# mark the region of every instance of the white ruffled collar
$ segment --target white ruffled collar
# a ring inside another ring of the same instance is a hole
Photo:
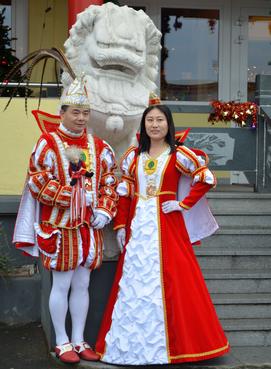
[[[65,127],[63,123],[61,122],[59,126],[59,130],[63,132],[66,135],[72,137],[81,137],[84,132],[85,131],[79,132],[81,133],[76,133],[72,131]]]

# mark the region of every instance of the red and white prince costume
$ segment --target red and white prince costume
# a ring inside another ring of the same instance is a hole
[[[207,157],[201,152],[193,151],[183,146],[178,146],[172,155],[168,149],[157,158],[157,163],[153,163],[146,151],[138,155],[137,147],[130,147],[124,155],[121,163],[122,179],[116,190],[120,197],[115,224],[116,230],[126,227],[126,244],[119,260],[115,279],[96,345],[96,352],[100,353],[102,361],[115,364],[131,365],[161,364],[200,361],[222,355],[229,350],[229,344],[218,319],[191,244],[212,233],[217,229],[217,225],[208,207],[204,194],[216,184],[215,176],[207,167]],[[180,205],[186,210],[176,211],[166,214],[162,210],[162,202],[181,199]]]
[[[50,311],[56,335],[56,353],[63,362],[77,362],[81,359],[94,360],[99,358],[84,341],[83,334],[89,303],[88,287],[90,271],[100,266],[102,262],[103,244],[102,227],[116,215],[116,203],[118,196],[115,190],[117,182],[114,172],[116,166],[114,154],[110,146],[104,141],[89,134],[84,130],[78,134],[68,130],[62,122],[55,131],[42,133],[31,155],[26,185],[24,190],[18,215],[14,235],[14,240],[16,247],[33,256],[40,256],[44,267],[53,271],[53,284],[49,303]],[[65,105],[73,108],[90,109],[83,81],[75,79],[67,92],[61,100],[61,106]],[[65,322],[68,306],[68,293],[71,286],[69,305],[72,321],[72,336],[70,342],[65,329]],[[102,219],[99,227],[93,228],[91,219]],[[75,165],[72,164],[69,150],[75,152]]]

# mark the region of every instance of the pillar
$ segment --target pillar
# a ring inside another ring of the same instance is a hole
[[[91,5],[101,5],[105,2],[102,0],[68,0],[68,28],[70,29],[74,23],[75,23],[77,14],[83,11],[88,7]]]

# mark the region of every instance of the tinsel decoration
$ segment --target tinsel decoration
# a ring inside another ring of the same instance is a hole
[[[212,101],[211,105],[213,109],[208,118],[208,121],[214,124],[220,121],[225,122],[231,122],[231,121],[235,122],[238,126],[243,127],[249,125],[255,129],[257,125],[257,119],[258,109],[256,104],[252,102],[247,102],[239,103],[232,101],[228,102],[216,101]]]
[[[72,186],[71,202],[70,207],[70,218],[73,225],[79,224],[81,222],[85,219],[86,209],[85,179],[86,176],[90,178],[93,176],[93,172],[89,172],[86,170],[86,166],[82,158],[82,149],[75,146],[69,146],[65,145],[65,154],[70,163],[69,168],[69,172],[71,179],[70,185]]]

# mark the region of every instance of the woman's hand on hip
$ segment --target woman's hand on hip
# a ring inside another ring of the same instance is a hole
[[[179,201],[174,200],[170,200],[162,203],[162,209],[163,213],[167,214],[168,213],[175,212],[173,211],[178,211],[182,212],[184,209],[179,205]]]

